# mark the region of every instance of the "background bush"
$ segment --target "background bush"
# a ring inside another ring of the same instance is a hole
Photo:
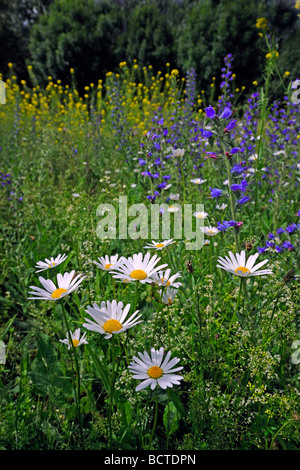
[[[0,71],[5,75],[8,71],[8,62],[13,61],[15,71],[20,79],[28,79],[26,65],[31,64],[38,81],[41,85],[45,84],[49,75],[70,84],[70,68],[74,68],[76,80],[79,89],[104,77],[108,71],[116,71],[119,63],[126,60],[131,65],[135,59],[145,65],[151,64],[156,72],[164,67],[167,62],[184,74],[192,68],[196,71],[198,88],[205,88],[213,77],[222,66],[224,57],[229,53],[233,54],[234,62],[233,71],[237,76],[236,86],[250,86],[262,72],[265,53],[261,46],[256,25],[257,18],[264,16],[269,20],[270,28],[274,34],[273,40],[280,46],[281,55],[279,61],[281,72],[290,71],[292,80],[299,77],[295,76],[300,65],[299,44],[299,19],[294,0],[248,0],[202,0],[198,1],[182,0],[150,0],[146,1],[128,0],[55,0],[39,1],[27,0],[6,2],[0,0],[0,39],[3,46],[0,61]]]

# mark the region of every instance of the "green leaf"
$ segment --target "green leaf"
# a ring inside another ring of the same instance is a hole
[[[179,414],[173,402],[169,402],[165,409],[163,417],[163,421],[167,435],[169,436],[179,428],[179,421],[180,419]]]
[[[109,377],[110,375],[109,370],[106,364],[102,361],[100,359],[93,349],[90,345],[87,345],[87,348],[90,355],[95,365],[105,389],[105,390],[108,394],[110,391],[110,386]]]

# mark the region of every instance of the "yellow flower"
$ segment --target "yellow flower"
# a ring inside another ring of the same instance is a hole
[[[295,4],[295,8],[298,9],[300,9],[300,0],[297,0]]]
[[[264,56],[268,59],[270,59],[274,57],[274,58],[278,58],[279,57],[279,53],[277,51],[273,51],[271,52],[265,55],[267,56]]]
[[[256,86],[258,85],[258,82],[256,80],[251,83]]]
[[[256,27],[259,29],[261,29],[266,30],[268,25],[268,20],[266,18],[262,17],[258,19],[257,19],[256,23]]]
[[[286,71],[285,73],[284,71],[284,77],[288,77],[290,75],[290,71]]]

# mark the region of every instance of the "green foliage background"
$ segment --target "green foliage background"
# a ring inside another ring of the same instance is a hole
[[[267,18],[281,51],[279,66],[282,72],[290,70],[292,79],[296,79],[300,64],[299,43],[299,20],[294,0],[235,0],[202,0],[198,1],[184,0],[52,0],[42,1],[24,0],[7,2],[0,0],[0,42],[2,46],[0,61],[0,72],[5,75],[8,71],[7,62],[13,61],[18,78],[28,79],[26,65],[31,64],[41,85],[45,84],[48,76],[70,83],[70,67],[74,68],[78,88],[82,90],[84,86],[103,78],[108,71],[116,71],[119,62],[126,60],[130,65],[135,58],[144,65],[152,65],[155,72],[163,68],[167,62],[184,74],[192,67],[197,71],[198,86],[204,88],[222,66],[224,56],[231,52],[234,58],[234,72],[237,76],[237,86],[248,86],[261,74],[265,53],[259,45],[256,19],[262,16]]]

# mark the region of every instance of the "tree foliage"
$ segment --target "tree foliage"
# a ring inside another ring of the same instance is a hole
[[[203,0],[199,1],[183,0],[46,0],[27,0],[6,2],[0,0],[0,37],[3,51],[0,60],[0,71],[6,73],[8,60],[17,63],[17,73],[24,71],[26,62],[31,64],[39,82],[45,84],[49,75],[66,83],[70,83],[70,68],[74,68],[77,85],[80,89],[104,76],[107,71],[116,71],[120,62],[138,60],[141,65],[152,65],[154,71],[161,70],[167,62],[184,74],[192,68],[196,70],[198,85],[205,88],[222,67],[224,57],[230,52],[234,58],[233,71],[237,77],[237,86],[248,86],[262,74],[266,51],[256,26],[257,17],[266,17],[276,42],[280,48],[279,67],[284,71],[291,70],[291,78],[295,78],[300,65],[300,55],[293,51],[298,51],[299,26],[300,22],[294,0],[234,0]]]

